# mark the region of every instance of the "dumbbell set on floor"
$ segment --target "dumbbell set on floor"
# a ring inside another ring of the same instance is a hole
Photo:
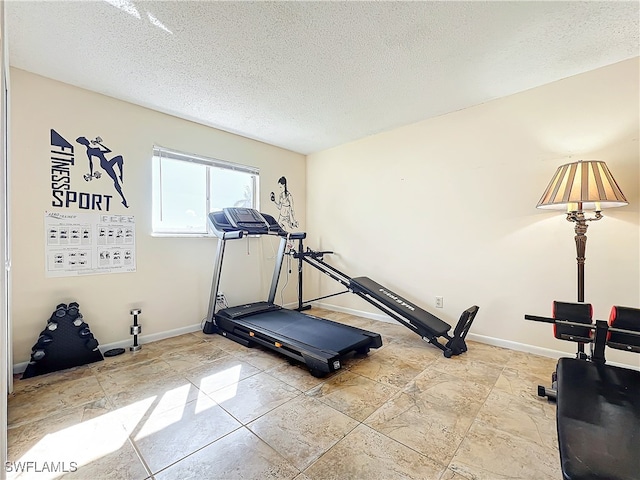
[[[24,378],[102,360],[102,355],[98,349],[99,344],[79,310],[79,305],[76,301],[68,304],[62,303],[58,304],[48,320],[45,328],[40,334],[35,344],[32,348],[31,360],[23,377]]]
[[[68,305],[63,303],[57,305],[55,310],[48,321],[45,331],[40,334],[37,342],[32,349],[31,361],[38,361],[45,357],[46,353],[46,348],[53,340],[52,332],[57,330],[59,322],[68,316],[68,320],[71,320],[74,326],[78,328],[78,335],[83,339],[87,340],[86,347],[90,350],[95,350],[98,346],[98,341],[95,339],[88,326],[83,320],[83,316],[79,311],[79,304],[76,302],[72,302]]]

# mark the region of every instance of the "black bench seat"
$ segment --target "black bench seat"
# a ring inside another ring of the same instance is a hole
[[[640,480],[640,371],[568,358],[560,358],[557,367],[558,396],[557,401],[557,428],[563,479],[568,480]]]

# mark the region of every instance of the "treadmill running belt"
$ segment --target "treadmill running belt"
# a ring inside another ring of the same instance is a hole
[[[309,316],[296,311],[283,309],[251,316],[235,321],[239,324],[252,325],[270,331],[280,337],[285,337],[314,347],[318,349],[332,351],[342,354],[352,349],[354,345],[371,338],[360,331],[349,326],[316,317]]]

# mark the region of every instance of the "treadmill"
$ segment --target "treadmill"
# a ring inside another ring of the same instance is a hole
[[[273,217],[249,208],[225,208],[219,212],[213,212],[208,215],[209,225],[219,240],[217,248],[207,319],[203,329],[204,334],[218,333],[247,347],[259,345],[275,351],[291,359],[306,364],[312,376],[321,377],[342,367],[342,359],[351,353],[367,354],[370,349],[382,346],[381,336],[376,333],[284,308],[274,303],[279,278],[288,240],[305,239],[305,232],[287,233]],[[280,238],[268,300],[216,310],[218,293],[226,242],[242,238],[246,235],[274,235]]]

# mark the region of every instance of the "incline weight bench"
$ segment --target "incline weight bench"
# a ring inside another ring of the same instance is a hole
[[[303,305],[302,296],[302,265],[304,261],[324,273],[348,289],[344,291],[310,300],[306,303],[350,292],[359,296],[398,322],[411,330],[425,340],[442,350],[445,357],[449,358],[467,351],[465,338],[480,307],[475,305],[462,312],[452,336],[448,333],[451,328],[449,324],[397,294],[367,277],[352,278],[324,261],[322,256],[333,252],[319,252],[308,249],[303,252],[303,242],[300,238],[298,250],[292,254],[298,261],[298,310],[304,310],[311,307]],[[439,340],[444,338],[444,343]]]
[[[453,337],[448,334],[451,326],[437,317],[389,290],[367,277],[358,277],[350,279],[350,287],[353,292],[373,305],[379,308],[394,319],[442,350],[445,357],[449,358],[453,355],[458,355],[468,350],[464,340],[478,311],[479,307],[473,306],[463,312],[454,331]],[[444,345],[439,341],[440,336],[448,341]]]
[[[640,476],[640,371],[607,365],[604,354],[605,347],[640,353],[640,309],[613,306],[609,321],[596,321],[594,325],[558,319],[525,315],[525,319],[553,323],[557,327],[577,329],[583,334],[587,329],[589,334],[573,340],[592,344],[591,361],[581,358],[561,358],[558,362],[555,375],[557,387],[557,430],[563,480],[638,480]]]

